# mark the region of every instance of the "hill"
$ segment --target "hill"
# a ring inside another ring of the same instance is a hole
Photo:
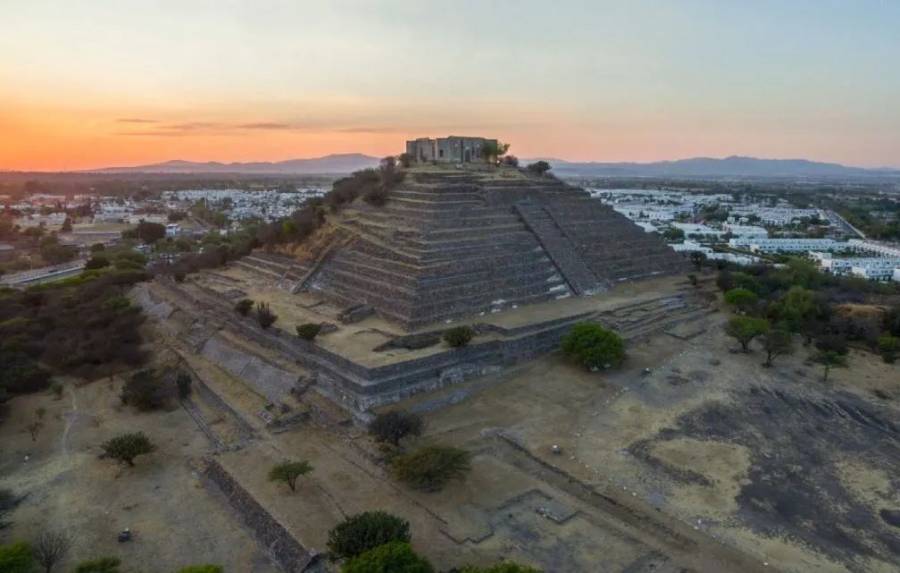
[[[196,162],[175,160],[152,164],[124,167],[116,167],[91,170],[96,173],[233,173],[256,174],[308,174],[331,173],[347,173],[378,165],[379,158],[357,153],[334,154],[316,158],[296,159],[274,162],[234,162],[230,163],[212,162]]]
[[[702,157],[679,160],[646,163],[624,162],[615,163],[593,162],[570,162],[562,160],[549,159],[555,173],[562,175],[605,176],[687,177],[709,178],[754,177],[786,178],[811,177],[846,178],[900,176],[900,170],[888,169],[870,169],[846,166],[834,163],[815,162],[803,159],[765,159],[737,156],[731,156],[723,159]]]

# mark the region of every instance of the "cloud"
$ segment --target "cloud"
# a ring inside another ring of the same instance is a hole
[[[138,124],[148,124],[157,123],[157,120],[153,119],[141,118],[119,118],[115,121],[119,123]]]
[[[286,123],[270,122],[259,122],[257,123],[253,123],[241,124],[236,127],[241,129],[254,130],[282,130],[293,129],[292,125]]]

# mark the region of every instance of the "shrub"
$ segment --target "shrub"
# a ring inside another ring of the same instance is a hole
[[[727,291],[724,296],[724,299],[726,303],[740,310],[744,311],[748,310],[758,303],[758,296],[753,292],[744,288],[738,287]]]
[[[549,163],[545,161],[537,161],[526,166],[527,170],[540,176],[542,176],[552,168]]]
[[[434,569],[427,560],[415,553],[407,542],[392,542],[374,548],[348,561],[341,569],[342,573],[433,573]]]
[[[296,326],[296,332],[299,338],[309,341],[314,340],[321,330],[321,324],[313,323],[306,323],[301,325]]]
[[[254,302],[250,299],[240,299],[235,305],[235,311],[239,314],[243,316],[247,316],[254,306]]]
[[[833,350],[819,350],[814,357],[813,360],[823,366],[823,382],[827,382],[831,369],[837,367],[847,367],[847,361],[845,355]]]
[[[594,323],[582,323],[574,325],[562,342],[562,350],[569,357],[589,369],[594,369],[614,367],[620,365],[625,359],[624,344],[621,338],[614,332]]]
[[[737,340],[741,346],[743,352],[749,352],[749,344],[757,337],[763,334],[769,330],[769,323],[765,319],[739,316],[735,316],[730,319],[726,325],[725,330],[726,334]]]
[[[401,439],[409,435],[417,436],[421,435],[423,427],[423,422],[420,416],[413,413],[397,410],[388,411],[377,415],[368,426],[369,433],[379,442],[386,442],[398,446]]]
[[[203,565],[196,565],[185,567],[179,570],[178,573],[223,573],[224,569],[218,565],[207,564]]]
[[[766,362],[763,364],[767,367],[771,367],[775,357],[793,352],[793,339],[790,332],[782,328],[776,328],[764,333],[762,340],[762,344],[766,354]]]
[[[277,321],[277,315],[274,314],[267,303],[259,302],[256,306],[256,315],[258,323],[263,329],[267,329]]]
[[[0,546],[0,572],[7,573],[33,573],[35,566],[35,560],[30,546],[27,543],[21,542]]]
[[[102,557],[97,559],[82,562],[75,568],[75,573],[120,573],[120,567],[121,563],[120,559],[113,557]]]
[[[192,378],[190,374],[182,371],[179,371],[176,376],[176,385],[178,390],[178,394],[181,399],[187,398],[191,393]]]
[[[285,461],[273,467],[270,471],[268,476],[270,481],[287,483],[292,492],[296,490],[296,482],[298,478],[311,472],[314,468],[306,461]]]
[[[90,258],[85,265],[85,270],[91,270],[104,268],[110,266],[110,262],[108,258],[104,256],[100,255],[95,255]]]
[[[415,489],[432,492],[441,490],[451,479],[463,479],[470,470],[470,454],[464,450],[445,446],[428,446],[411,453],[397,456],[392,461],[392,469],[395,477]]]
[[[474,338],[475,334],[474,330],[468,326],[456,326],[444,332],[443,337],[444,341],[453,348],[466,346]]]
[[[885,363],[894,363],[896,360],[898,352],[900,352],[900,338],[887,334],[886,334],[878,338],[878,345],[879,351]]]
[[[123,434],[113,438],[101,445],[105,455],[129,466],[134,466],[134,458],[143,455],[151,453],[155,451],[156,447],[143,432]]]
[[[355,557],[378,546],[393,542],[409,542],[410,538],[408,521],[383,511],[370,511],[347,517],[340,523],[329,531],[327,546],[332,559],[350,558]]]
[[[144,369],[135,373],[125,382],[120,396],[123,403],[131,406],[141,411],[150,411],[162,408],[170,398],[170,391],[154,370]]]

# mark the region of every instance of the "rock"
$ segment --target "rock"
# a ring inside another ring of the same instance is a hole
[[[328,322],[321,322],[320,327],[319,334],[322,335],[337,331],[340,328],[336,324]]]
[[[882,509],[879,513],[883,521],[888,524],[896,527],[900,528],[900,510],[896,509]]]
[[[367,304],[361,304],[359,305],[351,306],[341,312],[338,317],[341,322],[347,324],[355,323],[361,321],[375,313],[374,312],[374,308]]]

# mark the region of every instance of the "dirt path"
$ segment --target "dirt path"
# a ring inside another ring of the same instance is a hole
[[[64,414],[65,422],[65,426],[61,436],[60,447],[61,452],[64,457],[69,457],[69,435],[74,424],[80,416],[78,409],[77,395],[71,384],[67,386],[72,408]]]

